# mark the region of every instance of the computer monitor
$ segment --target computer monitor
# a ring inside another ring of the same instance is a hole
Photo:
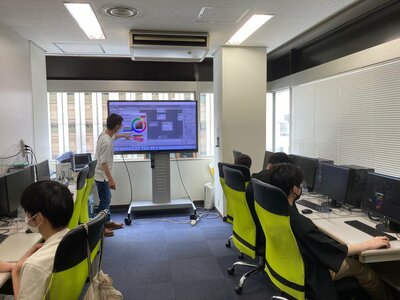
[[[332,201],[334,206],[345,203],[349,179],[349,168],[330,164],[320,164],[321,172],[321,179],[319,187],[318,192],[329,197]]]
[[[292,158],[294,164],[299,167],[302,171],[304,175],[304,178],[307,185],[308,191],[313,191],[318,165],[318,159],[298,155],[290,154],[289,157]]]
[[[3,174],[0,178],[0,216],[7,216],[9,215],[8,200],[7,190],[6,181],[6,176],[4,175]]]
[[[264,159],[263,163],[262,170],[266,170],[267,168],[268,163],[270,158],[274,153],[275,152],[269,151],[266,150],[264,155]]]
[[[49,161],[47,160],[41,162],[36,165],[36,179],[37,181],[50,180],[50,176]]]
[[[35,181],[34,170],[34,166],[32,165],[20,170],[9,173],[4,176],[6,188],[6,193],[7,197],[6,199],[6,203],[1,205],[2,209],[0,212],[1,215],[15,217],[17,213],[20,202],[21,195],[26,188]]]
[[[400,232],[400,178],[376,173],[368,173],[366,197],[364,203],[367,210],[372,213],[385,218],[389,223],[377,224],[377,229],[389,232]]]
[[[91,162],[91,154],[89,153],[83,153],[81,154],[74,154],[72,158],[72,169],[74,172],[78,172]]]

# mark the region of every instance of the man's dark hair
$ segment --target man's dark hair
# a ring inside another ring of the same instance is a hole
[[[65,185],[54,181],[47,180],[45,181],[39,181],[30,185],[23,191],[20,202],[25,212],[29,212],[32,217],[39,212],[48,219],[53,228],[56,229],[62,228],[67,226],[72,216],[74,207],[73,195]]]
[[[272,166],[268,173],[267,182],[270,184],[275,186],[279,188],[289,196],[291,189],[295,186],[301,187],[300,186],[303,181],[304,177],[302,171],[298,167],[293,164],[289,163],[279,163]]]
[[[241,153],[238,155],[237,156],[235,160],[234,159],[234,164],[241,165],[243,165],[249,168],[251,167],[252,161],[249,155]]]
[[[107,129],[111,130],[115,128],[117,125],[121,125],[123,120],[122,116],[118,115],[119,114],[111,113],[107,118],[106,125]]]
[[[293,161],[286,153],[282,152],[276,152],[271,155],[268,161],[268,163],[272,164],[273,165],[280,163],[293,163]]]

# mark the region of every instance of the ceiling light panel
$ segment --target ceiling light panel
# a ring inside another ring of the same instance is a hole
[[[239,45],[264,24],[274,16],[272,15],[253,14],[250,18],[229,40],[226,44],[231,45]]]
[[[78,24],[88,37],[90,39],[105,39],[105,36],[96,16],[90,4],[88,3],[63,3],[67,9],[77,22]]]

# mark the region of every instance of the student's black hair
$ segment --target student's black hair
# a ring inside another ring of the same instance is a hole
[[[107,118],[106,125],[107,129],[111,130],[115,128],[117,125],[121,125],[123,120],[122,116],[118,115],[119,114],[111,113]]]
[[[303,182],[304,176],[302,172],[298,167],[293,164],[289,163],[279,163],[272,166],[268,173],[267,182],[270,184],[275,186],[279,188],[288,195],[289,195],[293,187],[296,186],[300,187],[301,183]]]
[[[47,218],[54,229],[59,229],[67,226],[72,216],[74,207],[73,195],[65,185],[54,181],[47,180],[45,181],[39,181],[30,185],[23,191],[20,202],[25,212],[29,212],[32,217],[39,212]]]
[[[280,163],[293,163],[293,161],[286,153],[282,152],[276,152],[271,155],[268,161],[268,163],[272,164],[272,165]]]
[[[252,161],[249,155],[241,153],[238,155],[237,156],[235,160],[234,159],[234,164],[243,165],[249,168],[251,167]]]

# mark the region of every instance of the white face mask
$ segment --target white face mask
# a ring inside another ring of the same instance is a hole
[[[39,233],[39,226],[42,224],[38,224],[35,228],[34,226],[30,226],[28,222],[37,216],[37,214],[36,214],[30,218],[28,218],[25,214],[25,223],[26,223],[29,230],[34,233]]]

